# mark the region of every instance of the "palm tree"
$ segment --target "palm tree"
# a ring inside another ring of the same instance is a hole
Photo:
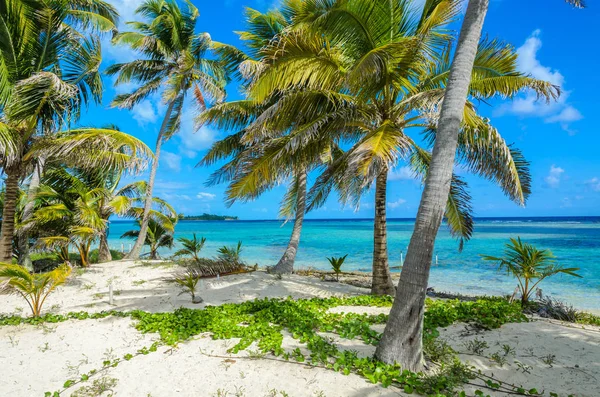
[[[174,244],[173,232],[174,234],[174,224],[176,220],[172,219],[167,222],[157,220],[151,217],[148,224],[148,229],[144,244],[149,246],[150,250],[147,254],[150,260],[157,260],[161,258],[158,253],[158,249],[165,247],[171,249]],[[139,238],[140,230],[132,230],[124,233],[120,238]],[[139,220],[135,222],[141,227],[141,221]]]
[[[410,3],[382,1],[378,2],[348,1],[318,8],[318,18],[308,4],[300,3],[294,19],[298,26],[287,31],[263,49],[264,65],[253,68],[261,71],[249,85],[248,93],[255,102],[265,101],[263,107],[252,107],[252,101],[216,106],[202,118],[221,117],[218,126],[243,128],[241,133],[228,138],[219,146],[237,155],[253,150],[252,155],[267,150],[257,146],[266,133],[294,131],[276,142],[282,151],[264,156],[250,179],[245,176],[240,185],[240,193],[255,181],[267,181],[272,177],[265,170],[275,175],[295,157],[304,158],[322,153],[323,148],[335,151],[337,142],[356,142],[345,154],[337,153],[337,158],[316,182],[310,194],[309,209],[322,205],[333,185],[339,190],[343,203],[352,195],[358,203],[360,194],[376,182],[376,217],[374,233],[373,293],[394,293],[388,263],[386,233],[386,195],[388,170],[401,159],[409,160],[418,176],[424,177],[429,161],[429,154],[420,149],[405,132],[408,127],[421,126],[420,118],[430,122],[441,99],[447,76],[450,37],[443,30],[456,12],[456,3],[444,1],[431,2],[415,17]],[[469,114],[461,148],[467,167],[499,184],[512,199],[521,202],[527,196],[529,187],[526,164],[517,150],[511,149],[490,125],[476,113],[474,105],[470,104],[464,110]],[[472,96],[476,99],[486,99],[498,94],[510,96],[529,86],[543,95],[554,88],[550,85],[515,73],[515,52],[498,41],[482,42],[478,59],[480,73],[473,76]],[[465,240],[473,232],[465,183],[455,177],[451,196],[446,207],[448,221],[454,232]],[[235,174],[235,162],[219,171],[214,179],[229,178]],[[391,32],[380,35],[376,44],[369,39],[377,32]],[[428,137],[435,141],[435,128],[427,128]],[[246,150],[239,146],[239,139],[249,142]],[[236,162],[247,168],[248,160]],[[286,3],[288,13],[294,7]],[[316,32],[305,28],[308,23]],[[395,16],[398,20],[390,20],[389,15]],[[491,158],[503,159],[492,163]],[[373,29],[370,35],[364,29]],[[494,87],[504,87],[500,92]]]
[[[0,33],[0,147],[0,163],[6,175],[5,182],[6,194],[3,211],[4,219],[0,236],[0,260],[10,261],[12,257],[12,246],[15,227],[14,218],[19,182],[43,162],[58,160],[65,164],[89,167],[120,167],[135,169],[143,165],[136,153],[149,154],[144,145],[138,140],[110,129],[79,128],[57,133],[62,127],[67,126],[66,120],[78,120],[82,106],[90,100],[100,101],[102,90],[99,68],[101,60],[100,43],[97,33],[114,30],[117,14],[113,7],[101,0],[94,0],[62,2],[52,1],[28,2],[13,0],[1,0],[0,5],[0,18],[4,27]],[[34,192],[35,186],[29,187]]]
[[[104,190],[104,193],[100,199],[99,206],[100,215],[107,225],[110,223],[109,218],[114,215],[131,219],[139,220],[143,217],[145,199],[145,195],[147,191],[147,182],[143,181],[133,182],[121,187],[120,186],[123,170],[76,170],[75,173],[79,178],[84,180],[87,186],[91,188],[100,188]],[[176,212],[174,208],[164,200],[158,197],[152,197],[151,217],[157,218],[161,218],[166,221],[176,216]],[[112,257],[108,243],[108,237],[109,227],[107,227],[100,233],[98,261],[101,263],[111,261]]]
[[[128,94],[118,95],[113,102],[113,106],[130,109],[150,95],[162,91],[162,97],[167,109],[156,140],[155,159],[152,165],[145,195],[144,212],[142,218],[139,236],[130,252],[125,257],[129,259],[137,259],[145,242],[152,203],[152,196],[162,143],[178,132],[180,125],[185,99],[188,93],[192,91],[200,113],[207,107],[207,99],[220,102],[225,96],[225,71],[220,62],[206,57],[211,45],[211,38],[207,33],[195,34],[198,11],[190,2],[186,2],[186,9],[181,9],[175,0],[145,0],[135,12],[148,22],[128,22],[135,31],[119,33],[114,39],[114,43],[127,45],[138,52],[143,58],[131,62],[112,65],[107,70],[108,75],[117,75],[116,84],[132,82],[139,84],[139,88]]]
[[[196,262],[200,262],[199,254],[203,247],[206,241],[206,238],[202,237],[198,239],[195,232],[192,239],[184,238],[179,238],[178,240],[183,246],[183,248],[175,252],[174,256],[191,256]]]
[[[54,290],[65,282],[71,273],[71,267],[64,265],[58,267],[50,272],[44,273],[32,274],[21,266],[17,265],[0,263],[0,279],[6,279],[0,283],[0,294],[12,294],[20,296],[24,298],[32,311],[33,317],[39,317],[46,299]]]
[[[481,255],[484,260],[498,263],[499,270],[504,270],[510,275],[514,276],[518,281],[518,288],[521,293],[521,303],[523,307],[527,304],[532,293],[540,282],[549,277],[558,274],[565,274],[577,277],[582,277],[577,272],[580,268],[566,268],[555,264],[554,256],[550,250],[540,250],[531,244],[522,242],[519,236],[517,239],[511,238],[509,243],[505,245],[504,257],[500,257]]]
[[[86,268],[89,264],[89,254],[92,243],[98,240],[108,225],[101,215],[101,204],[106,194],[105,190],[100,187],[90,188],[84,181],[69,173],[64,168],[55,168],[47,171],[44,182],[52,181],[52,184],[42,184],[38,190],[36,198],[40,203],[39,207],[35,210],[27,224],[35,227],[44,233],[38,240],[38,245],[42,247],[56,248],[62,253],[69,245],[73,244],[79,252],[81,265]]]
[[[470,0],[464,18],[439,118],[437,138],[433,150],[433,154],[415,224],[394,302],[387,325],[377,349],[376,357],[387,363],[399,363],[405,368],[417,371],[423,369],[422,337],[425,293],[427,288],[435,238],[439,228],[449,191],[459,133],[463,119],[465,103],[469,92],[469,86],[484,21],[489,5],[489,0]],[[568,3],[581,8],[585,3],[581,0],[567,0]]]
[[[231,159],[228,163],[215,172],[207,184],[212,185],[226,181],[230,183],[226,198],[231,206],[236,200],[246,201],[251,200],[284,181],[288,181],[288,189],[281,204],[280,216],[288,220],[294,217],[294,223],[290,239],[282,256],[271,271],[277,273],[292,273],[299,245],[306,208],[307,188],[307,174],[327,160],[331,146],[331,142],[320,142],[320,146],[314,143],[308,147],[306,153],[311,150],[311,154],[285,158],[281,156],[281,150],[289,141],[294,134],[293,130],[282,132],[278,131],[273,135],[250,127],[269,106],[273,106],[277,101],[272,98],[256,102],[252,97],[247,99],[218,105],[199,116],[200,123],[210,123],[223,129],[237,129],[236,133],[219,142],[215,143],[199,165],[211,165],[220,160]],[[266,69],[268,53],[265,49],[291,24],[291,15],[275,10],[264,13],[248,8],[246,12],[248,22],[248,30],[240,33],[240,38],[246,42],[246,52],[222,43],[214,43],[215,49],[227,66],[228,72],[241,78],[244,86],[250,88]]]

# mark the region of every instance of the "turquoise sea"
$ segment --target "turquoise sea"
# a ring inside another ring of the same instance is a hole
[[[458,253],[458,243],[450,235],[446,227],[442,225],[436,244],[435,254],[438,258],[438,264],[433,266],[430,283],[437,291],[448,291],[472,294],[511,294],[516,286],[516,281],[497,271],[494,266],[481,260],[479,254],[500,255],[508,238],[520,236],[524,241],[552,250],[560,264],[570,267],[579,267],[582,279],[560,275],[546,281],[541,286],[545,293],[567,301],[581,309],[600,311],[600,217],[550,218],[481,218],[476,220],[476,228],[473,239],[465,245],[463,252]],[[307,220],[303,228],[301,242],[296,264],[297,268],[310,267],[330,269],[326,257],[348,255],[344,270],[370,271],[372,256],[372,238],[373,220]],[[251,264],[272,265],[276,263],[286,247],[292,227],[292,222],[284,224],[279,221],[182,221],[177,224],[175,237],[191,237],[194,232],[207,238],[204,256],[214,256],[218,247],[243,241],[243,258]],[[407,219],[390,219],[388,223],[389,253],[392,267],[400,266],[401,253],[405,254],[415,220]],[[110,226],[110,246],[120,250],[122,243],[127,250],[131,241],[118,238],[125,231],[133,228],[133,222],[113,221]],[[163,256],[170,256],[169,251],[163,251]]]

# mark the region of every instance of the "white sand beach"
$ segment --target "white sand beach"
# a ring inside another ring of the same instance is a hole
[[[345,376],[330,370],[280,360],[273,357],[250,357],[248,349],[237,355],[227,354],[227,349],[235,344],[236,340],[214,340],[204,333],[174,348],[162,346],[154,353],[136,357],[106,371],[102,376],[114,380],[109,392],[101,395],[154,397],[183,396],[391,396],[405,395],[393,386],[387,389],[370,383],[358,375]],[[322,281],[316,277],[285,276],[281,279],[261,271],[212,279],[204,282],[198,292],[206,302],[194,306],[175,284],[164,281],[175,269],[163,266],[159,262],[142,264],[122,261],[92,266],[81,275],[73,275],[71,280],[48,298],[45,310],[60,314],[75,311],[99,312],[105,310],[163,312],[182,307],[196,308],[268,297],[308,298],[367,294],[368,290],[344,284]],[[460,358],[487,373],[509,382],[552,391],[559,394],[586,397],[597,397],[600,378],[600,328],[533,319],[530,323],[508,324],[494,331],[477,331],[466,329],[464,324],[456,324],[441,331],[441,337],[460,353]],[[75,378],[99,366],[102,362],[149,346],[158,339],[158,334],[142,334],[133,327],[131,318],[108,317],[100,320],[71,320],[55,324],[7,326],[0,327],[0,367],[2,371],[0,395],[17,397],[42,396],[48,391],[61,390],[66,379]],[[2,298],[0,313],[29,315],[25,302],[14,296]],[[339,348],[358,350],[360,355],[372,355],[374,347],[358,341],[336,339]],[[509,345],[513,350],[502,367],[486,358],[502,349],[502,345]],[[464,344],[473,339],[485,340],[486,345],[481,356],[469,354]],[[354,307],[335,307],[334,311],[375,313],[386,312],[388,308]],[[290,336],[284,336],[283,347],[288,350],[303,346]],[[108,305],[108,285],[112,282],[114,291],[114,305]],[[70,395],[90,380],[60,395]]]

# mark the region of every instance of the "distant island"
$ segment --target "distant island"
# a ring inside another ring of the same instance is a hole
[[[238,216],[223,216],[205,213],[201,215],[187,216],[186,216],[182,214],[179,215],[179,220],[204,221],[225,221],[238,220]]]

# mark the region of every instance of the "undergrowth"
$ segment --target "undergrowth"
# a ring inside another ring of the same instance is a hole
[[[370,357],[360,357],[355,351],[338,349],[331,339],[320,333],[334,333],[345,339],[358,338],[366,344],[376,345],[382,335],[372,329],[372,325],[387,323],[387,314],[372,315],[351,313],[332,313],[327,310],[337,306],[364,306],[389,307],[392,303],[392,297],[358,296],[359,297],[296,300],[290,299],[267,299],[217,306],[209,306],[202,310],[181,308],[169,313],[152,313],[137,311],[126,313],[114,311],[90,314],[83,312],[60,315],[48,314],[40,318],[0,317],[0,325],[34,324],[65,321],[71,319],[95,319],[109,316],[130,317],[137,320],[135,327],[143,333],[158,333],[161,340],[151,347],[111,362],[104,362],[101,369],[64,383],[64,390],[45,394],[49,396],[59,396],[71,387],[136,356],[156,351],[159,345],[174,346],[202,333],[210,333],[213,339],[239,338],[239,342],[228,350],[234,354],[251,347],[261,354],[272,354],[280,359],[329,369],[345,374],[355,373],[375,384],[398,387],[405,392],[437,397],[452,396],[467,397],[462,388],[466,383],[478,389],[474,396],[487,396],[481,389],[486,389],[527,396],[542,396],[536,389],[526,389],[500,381],[475,370],[459,361],[456,354],[449,345],[438,339],[438,328],[446,327],[456,322],[470,323],[486,329],[497,328],[506,323],[527,321],[518,303],[511,303],[501,298],[488,298],[467,302],[455,300],[427,300],[424,324],[424,350],[429,362],[437,368],[434,374],[427,375],[403,370],[397,365],[388,365]],[[301,350],[287,351],[282,347],[284,329],[305,345],[309,353],[305,355]]]

